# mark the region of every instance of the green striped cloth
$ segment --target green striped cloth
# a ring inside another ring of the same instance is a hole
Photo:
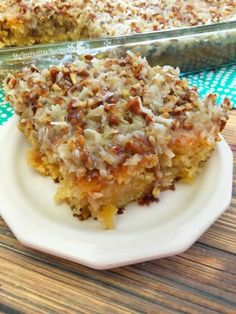
[[[204,71],[199,73],[191,74],[186,76],[191,86],[197,86],[199,92],[202,97],[210,93],[214,93],[218,94],[218,103],[222,102],[225,97],[229,97],[234,108],[236,108],[236,64],[232,65],[219,68],[214,71]]]
[[[218,103],[220,103],[226,96],[230,98],[233,108],[236,108],[236,63],[235,65],[227,66],[218,69],[214,71],[206,71],[198,73],[186,75],[185,77],[187,78],[191,86],[197,86],[199,92],[202,98],[209,93],[214,93],[218,94]],[[8,104],[4,102],[4,96],[2,90],[0,90],[0,125],[7,121],[13,114],[13,110]]]

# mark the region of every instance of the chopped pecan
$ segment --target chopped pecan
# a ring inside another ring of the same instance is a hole
[[[53,98],[54,105],[55,104],[62,104],[63,100],[64,99],[60,97],[57,97]]]
[[[92,103],[90,107],[92,108],[90,109],[93,109],[101,105],[103,105],[103,101],[100,99],[95,99],[93,103]]]
[[[67,110],[67,121],[69,121],[72,125],[76,125],[77,124],[81,126],[84,126],[85,122],[84,121],[84,113],[77,107],[73,107],[73,103],[72,102],[68,105]]]
[[[151,145],[149,141],[146,137],[140,136],[135,138],[134,138],[128,141],[125,145],[125,151],[132,154],[137,154],[142,155],[144,154],[152,151],[152,149]]]
[[[153,121],[152,117],[147,114],[144,113],[145,117],[145,120],[147,124],[150,124],[152,121],[153,123]]]
[[[84,69],[80,69],[79,71],[78,69],[78,74],[82,77],[88,77],[89,75],[88,71],[87,71]]]
[[[140,27],[137,26],[135,22],[131,22],[131,27],[132,31],[137,32],[135,33],[140,33],[141,31]]]
[[[148,124],[152,122],[153,120],[151,116],[144,112],[142,112],[140,102],[138,98],[137,97],[135,98],[131,98],[128,103],[128,107],[130,110],[132,112],[137,115],[142,116]]]
[[[108,113],[114,111],[114,110],[116,106],[115,104],[106,104],[104,107],[104,111]]]
[[[100,90],[99,86],[93,86],[92,89],[93,94],[95,94],[96,95],[99,91]]]
[[[107,97],[106,101],[111,104],[114,104],[118,102],[119,98],[119,96],[117,95],[113,95],[108,97]]]
[[[137,115],[140,115],[142,113],[139,99],[137,98],[132,98],[128,101],[128,105],[127,103],[129,109],[131,109],[129,110]]]
[[[58,73],[60,72],[58,68],[54,67],[50,68],[50,73],[52,82],[55,83],[57,78]]]
[[[39,71],[36,66],[32,65],[31,66],[30,68],[32,72],[39,72]]]
[[[90,61],[93,60],[94,56],[93,58],[93,55],[88,55],[90,54],[84,56],[84,57],[86,61]]]
[[[40,6],[38,5],[33,8],[33,12],[37,14],[40,12]]]
[[[132,97],[137,96],[137,91],[138,91],[136,87],[131,87],[130,92],[131,96],[134,96]]]
[[[7,81],[7,82],[9,89],[14,89],[17,83],[17,80],[14,78],[12,78]]]
[[[220,125],[219,130],[221,132],[223,130],[225,126],[227,121],[226,122],[226,118],[225,120],[221,119],[220,121]]]
[[[115,146],[110,147],[109,151],[114,154],[117,155],[124,153],[124,148],[122,146],[118,145],[113,145]]]
[[[143,65],[142,67],[142,64],[137,64],[139,65],[135,66],[132,68],[133,72],[135,78],[139,79],[140,73],[142,69]]]
[[[78,91],[76,92],[81,92],[83,88],[81,85],[82,84],[77,84],[73,86],[72,86],[70,90],[72,93]]]
[[[91,180],[92,179],[98,179],[100,175],[98,170],[96,169],[92,169],[94,170],[88,170],[86,174],[86,177]]]
[[[121,60],[117,63],[122,67],[126,66],[127,64],[126,60],[124,59]]]
[[[175,130],[179,129],[180,125],[180,121],[178,120],[174,120],[173,124],[171,126],[171,130],[175,131]]]
[[[115,115],[111,113],[108,115],[108,122],[109,126],[117,126],[119,125],[119,121],[120,121],[118,117]]]
[[[89,154],[86,150],[82,150],[81,152],[80,150],[80,160],[83,162],[84,166],[90,170],[94,169],[93,168],[94,163],[93,160]]]

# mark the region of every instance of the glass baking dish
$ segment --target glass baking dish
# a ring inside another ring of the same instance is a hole
[[[114,54],[117,56],[123,56],[127,50],[139,53],[148,60],[151,65],[169,65],[179,67],[182,73],[194,72],[204,69],[215,68],[222,65],[236,62],[236,21],[224,22],[208,25],[170,30],[158,31],[147,33],[108,38],[93,40],[81,40],[81,41],[39,45],[16,48],[6,48],[0,49],[0,76],[2,77],[10,71],[19,69],[23,66],[40,61],[40,65],[48,65],[60,62],[67,62],[73,60],[74,56],[82,54],[100,54],[104,56],[107,54]]]

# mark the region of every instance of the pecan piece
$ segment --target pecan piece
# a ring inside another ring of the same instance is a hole
[[[85,167],[89,169],[90,170],[94,169],[93,168],[94,163],[93,160],[87,151],[83,150],[80,153],[80,160],[84,163]]]
[[[135,113],[136,115],[140,115],[142,113],[141,110],[140,102],[138,98],[131,98],[128,103],[127,105],[131,112]]]
[[[50,70],[51,79],[53,83],[55,83],[57,78],[58,73],[60,72],[58,68],[54,67],[53,66]]]
[[[90,61],[93,60],[94,56],[93,58],[93,55],[85,55],[84,57],[86,61]]]
[[[88,77],[89,75],[89,73],[84,69],[80,69],[79,71],[78,69],[78,74],[82,77]]]
[[[142,155],[144,154],[152,151],[152,149],[151,145],[149,141],[146,137],[140,136],[141,137],[134,138],[128,141],[125,145],[125,151],[132,154],[137,154]]]
[[[108,122],[109,126],[118,126],[119,124],[119,120],[118,116],[115,115],[111,113],[108,115]]]

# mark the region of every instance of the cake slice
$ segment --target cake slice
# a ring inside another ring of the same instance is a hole
[[[6,97],[19,117],[19,127],[31,145],[27,158],[30,165],[44,176],[50,175],[59,185],[55,198],[56,202],[65,202],[69,204],[74,214],[83,219],[91,217],[99,220],[104,228],[114,228],[114,215],[131,201],[147,199],[156,199],[161,191],[171,188],[176,181],[183,180],[191,183],[202,168],[203,164],[210,156],[220,138],[219,134],[224,127],[228,117],[229,99],[225,100],[221,107],[215,104],[216,96],[212,94],[208,95],[205,100],[201,100],[195,88],[190,88],[186,79],[180,79],[179,70],[168,66],[162,67],[150,67],[146,60],[128,51],[124,58],[106,57],[102,58],[90,55],[75,59],[73,63],[55,66],[41,70],[33,65],[13,74],[9,74],[4,83]]]

